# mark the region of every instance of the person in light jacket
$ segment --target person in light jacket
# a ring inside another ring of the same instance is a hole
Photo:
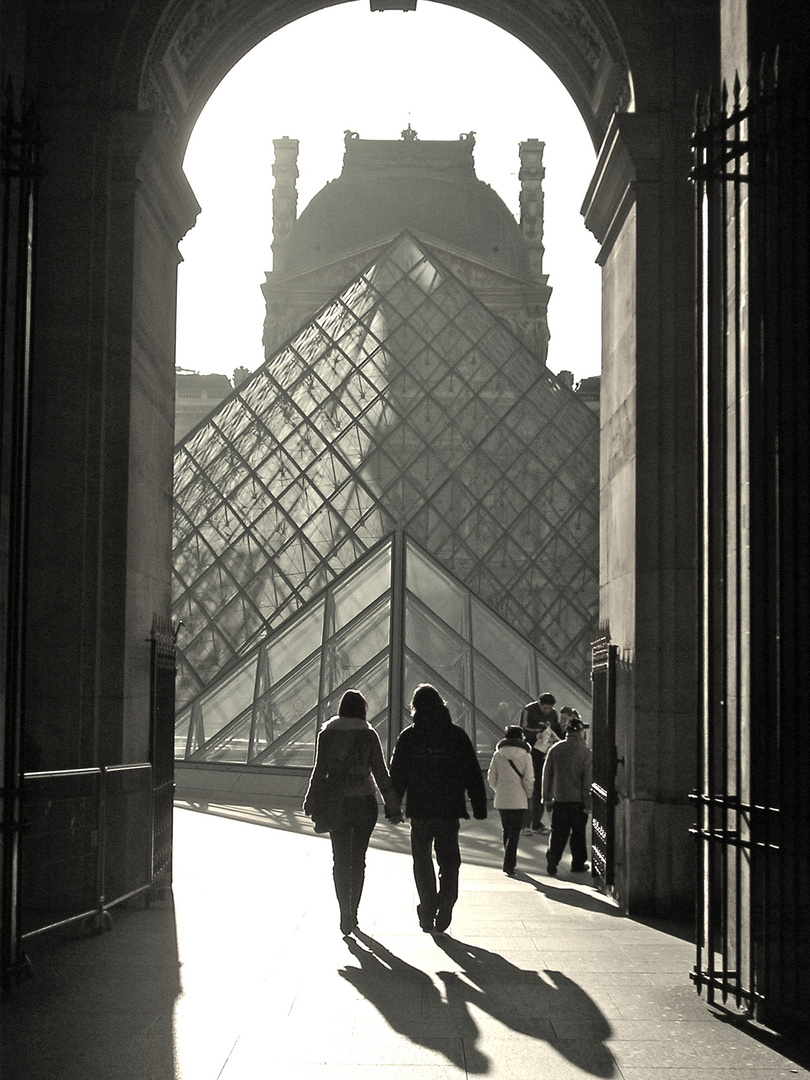
[[[507,726],[505,730],[505,736],[497,745],[487,773],[488,782],[494,793],[494,806],[499,812],[502,824],[504,849],[503,872],[509,876],[515,876],[518,846],[521,829],[532,794],[535,782],[535,777],[531,751],[521,726]]]

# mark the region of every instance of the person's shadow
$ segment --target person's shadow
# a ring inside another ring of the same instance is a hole
[[[578,1067],[598,1077],[612,1078],[618,1070],[605,1042],[611,1033],[610,1025],[594,1001],[574,982],[560,972],[539,972],[519,968],[494,952],[437,934],[434,942],[453,960],[458,970],[437,973],[444,984],[444,995],[426,973],[402,961],[374,939],[361,933],[349,947],[362,966],[340,971],[383,1015],[392,1028],[416,1042],[439,1052],[470,1073],[483,1074],[490,1071],[491,1061],[478,1045],[480,1031],[470,1011],[470,1005],[483,1010],[506,1027],[544,1043]]]
[[[357,940],[347,939],[348,948],[360,962],[360,967],[339,968],[339,974],[348,981],[369,1001],[374,1005],[392,1028],[412,1041],[444,1055],[453,1064],[469,1073],[484,1074],[490,1071],[490,1060],[477,1049],[478,1028],[466,1009],[460,1010],[443,999],[439,989],[428,974],[402,960],[369,935],[355,930]]]
[[[517,876],[519,880],[527,882],[538,892],[547,897],[552,902],[571,906],[579,909],[617,918],[625,918],[618,905],[608,900],[601,894],[586,892],[580,889],[566,886],[560,879],[555,879],[551,882],[533,877],[530,873],[523,871],[517,871]]]

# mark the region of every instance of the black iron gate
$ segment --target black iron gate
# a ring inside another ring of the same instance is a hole
[[[152,863],[153,889],[163,889],[171,886],[172,847],[172,817],[175,785],[174,776],[174,735],[176,667],[176,629],[171,619],[154,614],[150,638],[151,646],[151,681],[150,758],[153,781],[153,859]]]
[[[810,958],[810,829],[808,686],[804,648],[810,588],[810,501],[806,493],[810,466],[810,131],[810,84],[805,71],[794,79],[771,65],[758,81],[705,102],[695,135],[694,181],[696,194],[702,417],[701,744],[697,794],[698,936],[694,981],[712,1003],[732,1005],[777,1026],[790,1019],[810,1019],[804,986]]]
[[[30,360],[35,238],[40,139],[38,111],[33,100],[25,94],[18,98],[9,83],[5,90],[0,121],[0,610],[5,610],[4,645],[0,654],[2,706],[2,876],[0,882],[0,973],[4,990],[21,969],[19,913],[19,839],[23,742],[24,676],[24,631],[27,564],[30,398]]]
[[[615,685],[617,646],[610,643],[609,638],[601,638],[593,643],[592,660],[592,744],[593,748],[592,821],[592,873],[598,884],[606,891],[611,891],[614,884],[614,861],[617,752],[615,742]]]

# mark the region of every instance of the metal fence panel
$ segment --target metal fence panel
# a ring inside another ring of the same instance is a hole
[[[97,930],[103,929],[105,911],[127,898],[148,892],[152,884],[152,772],[150,764],[24,774],[22,788],[22,808],[24,824],[21,840],[20,930],[22,938],[65,924],[95,917]]]
[[[97,909],[100,892],[101,769],[88,769],[69,772],[28,774],[24,777],[22,807],[24,826],[21,845],[22,882],[21,889],[21,930],[23,936],[72,919],[92,914]]]
[[[148,763],[139,766],[113,767],[104,770],[103,887],[103,900],[106,907],[148,887],[152,880],[152,771]]]

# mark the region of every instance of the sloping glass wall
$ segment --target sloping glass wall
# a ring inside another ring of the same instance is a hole
[[[178,641],[178,703],[188,702],[282,625],[397,529],[414,539],[452,576],[582,687],[588,687],[590,642],[595,635],[598,600],[598,418],[544,367],[455,277],[405,233],[177,447],[175,463],[173,618],[183,623]],[[426,618],[421,633],[434,633]]]
[[[176,756],[187,760],[236,764],[312,766],[316,731],[335,712],[343,690],[356,686],[369,699],[370,718],[388,755],[398,732],[410,722],[407,706],[414,687],[423,681],[434,683],[448,702],[453,719],[468,731],[485,765],[505,724],[518,722],[523,705],[546,689],[587,716],[591,713],[588,695],[414,543],[397,534],[384,542],[339,578],[177,714]]]

